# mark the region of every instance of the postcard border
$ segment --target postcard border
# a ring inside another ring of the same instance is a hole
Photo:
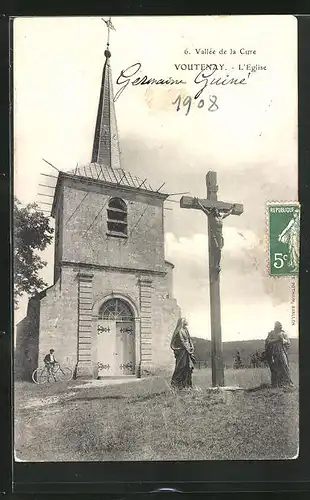
[[[298,459],[277,462],[251,461],[246,463],[221,461],[211,462],[157,463],[104,463],[105,477],[103,481],[103,464],[84,463],[66,464],[58,463],[46,464],[14,463],[14,479],[13,490],[17,493],[38,492],[123,493],[149,492],[163,488],[174,488],[184,492],[245,491],[273,491],[281,489],[287,491],[308,490],[310,477],[309,463],[310,435],[308,428],[310,418],[308,390],[310,379],[310,372],[307,360],[307,354],[310,350],[310,336],[304,335],[301,340],[300,361],[305,380],[301,385],[301,401],[300,454]],[[310,182],[308,142],[310,135],[310,127],[308,119],[310,112],[310,100],[308,94],[310,83],[310,59],[307,53],[310,42],[310,16],[297,16],[299,28],[299,142],[300,146],[299,157],[299,189],[303,210],[301,214],[301,251],[299,317],[302,331],[307,331],[309,323],[309,309],[307,297],[310,293],[310,277],[309,246],[305,235],[310,233]],[[2,401],[8,401],[7,394],[12,395],[10,358],[7,351],[12,349],[12,340],[8,335],[1,338],[1,369],[3,370],[4,390],[1,388]],[[5,419],[7,425],[1,428],[2,440],[6,443],[5,454],[10,446],[11,424],[12,426],[10,407]],[[11,316],[11,311],[9,307],[4,320],[9,327]],[[4,461],[10,468],[12,451],[10,447],[10,456]],[[7,164],[4,160],[0,165],[4,172]],[[6,199],[1,201],[1,206],[6,208]],[[209,480],[204,479],[207,471]],[[8,270],[3,268],[5,277]],[[5,212],[10,216],[10,208]],[[8,287],[10,297],[11,282]],[[6,160],[7,152],[2,157]]]

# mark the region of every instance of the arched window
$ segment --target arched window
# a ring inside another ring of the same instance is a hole
[[[127,237],[127,208],[126,204],[122,199],[118,198],[111,198],[109,201],[107,212],[108,219],[107,223],[108,227],[108,234],[119,236]]]
[[[113,298],[105,302],[101,307],[99,313],[99,319],[108,320],[130,321],[133,320],[133,314],[131,309],[129,305],[124,301],[118,298]]]

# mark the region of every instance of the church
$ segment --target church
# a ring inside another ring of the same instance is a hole
[[[30,299],[28,304],[27,315],[17,326],[15,361],[15,378],[30,380],[33,370],[43,364],[43,359],[50,349],[54,349],[56,358],[62,365],[72,367],[77,378],[91,378],[133,376],[139,377],[172,365],[174,360],[170,345],[171,337],[181,310],[173,296],[173,264],[165,260],[164,237],[164,203],[169,195],[151,188],[146,179],[140,179],[121,167],[119,142],[115,112],[110,61],[111,55],[108,44],[105,56],[91,161],[88,165],[78,167],[72,172],[59,172],[54,192],[51,215],[55,221],[54,284]]]

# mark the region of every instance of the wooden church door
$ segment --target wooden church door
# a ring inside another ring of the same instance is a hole
[[[117,374],[117,362],[115,353],[116,349],[116,336],[115,321],[105,320],[99,320],[97,326],[97,348],[98,370],[98,376],[113,376]]]
[[[118,298],[110,299],[104,303],[99,312],[99,317],[97,327],[98,340],[97,344],[98,376],[113,376],[130,375],[135,373],[135,328],[134,317],[130,308],[126,302]]]
[[[135,343],[134,326],[132,322],[124,321],[120,322],[116,321],[116,338],[117,350],[119,353],[119,358],[121,362],[119,366],[120,371],[124,375],[130,375],[135,373]]]

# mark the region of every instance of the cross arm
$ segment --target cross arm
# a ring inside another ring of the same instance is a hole
[[[243,212],[243,204],[236,204],[219,201],[215,200],[203,199],[199,199],[200,204],[207,208],[207,209],[216,208],[221,211],[226,212],[231,209],[233,205],[235,205],[232,211],[232,215],[241,215]],[[182,196],[180,200],[180,208],[195,209],[201,210],[199,205],[193,197]]]

